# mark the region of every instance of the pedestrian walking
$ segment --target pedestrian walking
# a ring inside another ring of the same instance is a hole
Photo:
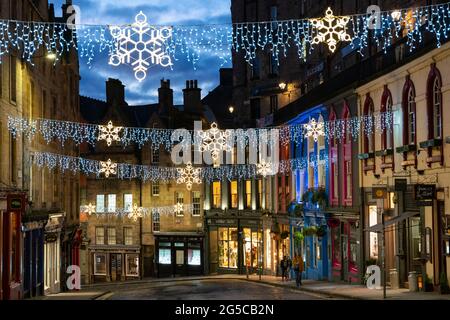
[[[287,280],[287,275],[288,261],[286,256],[284,256],[282,260],[280,262],[280,267],[282,275],[282,281]]]
[[[288,281],[291,280],[292,276],[291,277],[292,268],[293,264],[291,259],[289,255],[287,258],[287,279]]]
[[[297,257],[296,266],[296,284],[298,288],[301,284],[302,286],[302,273],[304,270],[304,265],[303,258],[300,256]]]

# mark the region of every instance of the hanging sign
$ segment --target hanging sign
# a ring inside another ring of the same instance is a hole
[[[431,201],[435,199],[436,199],[436,187],[437,186],[433,185],[417,184],[419,185],[415,185],[415,193],[414,191],[415,196],[415,200],[420,201]]]
[[[372,198],[375,199],[386,199],[387,197],[387,188],[385,187],[373,187],[372,190]]]

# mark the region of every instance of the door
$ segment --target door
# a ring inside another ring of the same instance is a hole
[[[185,275],[185,248],[175,249],[175,275]]]
[[[114,253],[110,254],[110,269],[111,281],[121,281],[122,269],[122,255],[120,254],[119,254]]]
[[[342,256],[341,254],[342,259],[341,280],[346,281],[348,278],[349,263],[348,256],[349,258],[348,245],[348,236],[345,229],[345,225],[343,222],[341,225],[341,248]]]

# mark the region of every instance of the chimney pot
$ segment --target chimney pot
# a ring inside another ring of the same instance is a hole
[[[194,80],[194,88],[197,88],[198,87],[197,82],[197,80]]]

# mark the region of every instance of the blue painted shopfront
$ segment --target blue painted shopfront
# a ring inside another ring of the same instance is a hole
[[[43,295],[44,291],[44,229],[43,225],[41,225],[32,229],[27,229],[25,226],[24,251],[24,289],[23,287],[24,297],[28,298]]]
[[[293,178],[295,182],[296,196],[296,202],[303,205],[303,222],[300,228],[296,228],[302,230],[313,227],[320,228],[325,232],[319,236],[315,235],[309,235],[304,237],[301,248],[301,252],[304,262],[305,270],[303,275],[304,279],[321,280],[331,279],[331,264],[329,250],[329,243],[330,234],[325,214],[323,210],[325,206],[323,203],[319,205],[313,201],[312,194],[320,190],[328,195],[329,189],[328,150],[328,143],[323,136],[316,141],[313,139],[304,138],[301,143],[291,142],[292,158],[301,159],[304,164],[300,169],[295,170]],[[321,105],[307,110],[288,122],[289,125],[297,125],[301,126],[314,119],[318,122],[328,120],[328,111],[325,106]],[[291,232],[291,241],[293,241],[293,232]],[[298,249],[292,247],[292,251],[298,251]],[[293,257],[296,252],[292,252]]]

